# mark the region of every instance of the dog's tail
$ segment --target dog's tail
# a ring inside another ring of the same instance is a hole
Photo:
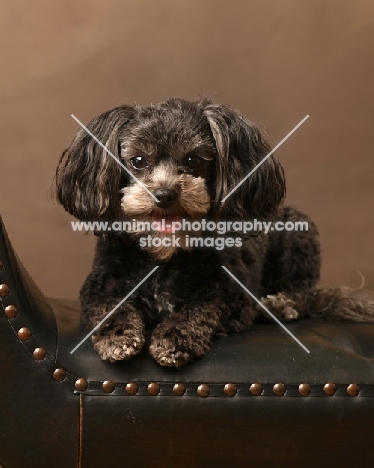
[[[367,291],[359,290],[346,287],[327,288],[323,287],[306,289],[305,291],[292,294],[288,296],[295,302],[295,309],[299,312],[300,316],[308,316],[336,322],[345,322],[374,323],[374,294]]]

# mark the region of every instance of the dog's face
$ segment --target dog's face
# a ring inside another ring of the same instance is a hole
[[[159,224],[158,229],[150,234],[163,238],[172,237],[171,222],[186,219],[196,220],[208,216],[211,206],[211,195],[208,187],[212,174],[216,151],[215,142],[207,121],[203,115],[202,110],[181,101],[170,101],[167,106],[163,106],[141,109],[135,119],[130,122],[120,137],[120,155],[131,172],[142,185],[129,178],[128,183],[122,190],[123,195],[121,205],[124,214],[131,219],[144,220]],[[178,247],[161,244],[149,244],[146,249],[153,255],[162,260],[168,259]],[[178,232],[179,246],[185,248],[185,233]],[[158,200],[153,199],[144,189],[144,185]],[[133,234],[144,236],[145,232],[141,231]],[[166,220],[162,228],[161,219]]]
[[[88,129],[127,167],[128,173],[83,129],[78,132],[71,145],[63,154],[56,172],[57,199],[73,216],[83,220],[106,220],[110,221],[128,219],[155,221],[166,219],[166,228],[152,232],[152,236],[170,236],[169,223],[174,220],[210,218],[216,220],[263,218],[273,214],[284,197],[285,185],[282,167],[274,155],[269,158],[222,204],[222,199],[268,154],[270,148],[256,125],[247,121],[236,111],[228,106],[214,104],[206,99],[190,102],[180,99],[172,99],[158,105],[149,107],[121,106],[96,117],[88,125]],[[175,247],[156,247],[146,249],[160,260],[168,259],[175,251]],[[136,232],[132,235],[144,236],[144,232]]]

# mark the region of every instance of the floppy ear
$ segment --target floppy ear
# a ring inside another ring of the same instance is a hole
[[[65,150],[60,159],[56,172],[55,179],[56,197],[58,202],[71,214],[80,220],[93,220],[97,219],[116,220],[120,214],[120,197],[119,190],[121,182],[123,183],[123,170],[116,160],[105,151],[84,129],[80,129],[75,136],[70,146]],[[129,106],[120,106],[104,113],[90,121],[86,126],[90,131],[111,153],[119,159],[119,135],[122,129],[134,117],[134,108]]]
[[[212,179],[214,184],[211,188],[213,195],[213,215],[217,218],[235,219],[252,218],[266,218],[274,215],[285,195],[285,181],[283,168],[274,153],[260,166],[222,203],[223,199],[264,159],[271,150],[260,130],[255,124],[246,120],[234,109],[226,105],[216,105],[211,103],[205,106],[204,112],[209,122],[212,133],[216,143],[217,153],[215,172]]]

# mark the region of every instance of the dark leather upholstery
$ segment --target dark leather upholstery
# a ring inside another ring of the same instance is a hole
[[[202,467],[251,466],[255,464],[262,467],[363,466],[372,466],[374,462],[373,436],[374,394],[374,325],[342,325],[306,320],[289,325],[289,329],[311,350],[309,355],[275,324],[257,324],[250,331],[216,341],[211,351],[202,359],[185,368],[177,369],[162,368],[145,352],[130,361],[112,364],[101,361],[88,340],[74,354],[69,353],[86,334],[79,326],[79,308],[77,302],[64,300],[46,301],[15,257],[4,230],[0,240],[0,284],[7,284],[10,290],[1,289],[3,309],[0,319],[0,466],[7,468],[100,468],[105,466]],[[254,383],[262,384],[262,395],[253,396],[248,388]],[[138,389],[137,395],[129,395],[124,388],[130,382],[136,382]],[[228,383],[235,383],[236,395],[227,397],[223,388]],[[185,384],[184,396],[174,395],[173,388],[176,382]],[[74,385],[80,377],[88,382],[88,389],[78,391]],[[298,386],[303,383],[310,384],[310,396],[301,396]],[[335,384],[335,395],[327,396],[323,389],[327,382]],[[202,383],[209,387],[209,397],[200,397],[197,390]],[[153,382],[158,383],[159,393],[154,396],[148,394],[148,385]],[[274,384],[284,384],[285,393],[282,397],[274,394]],[[115,390],[109,394],[103,390],[103,381],[115,383]],[[9,305],[15,305],[19,311],[14,318],[7,318]],[[32,333],[28,340],[27,331],[17,335],[20,328],[26,328]],[[350,397],[358,388],[349,384],[358,384],[359,395]]]

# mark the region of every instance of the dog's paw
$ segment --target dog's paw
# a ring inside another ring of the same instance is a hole
[[[277,317],[286,322],[290,321],[295,320],[299,317],[299,313],[295,308],[295,302],[289,298],[283,293],[279,293],[276,295],[267,295],[266,298],[261,298],[261,301],[264,306]],[[258,311],[265,313],[263,309],[258,305],[257,307]]]
[[[145,340],[143,334],[135,334],[128,330],[123,332],[123,334],[118,335],[113,332],[109,332],[104,335],[98,334],[92,336],[92,341],[95,349],[102,359],[112,362],[123,360],[127,360],[136,355],[140,352],[144,344]]]
[[[202,333],[196,334],[196,332],[189,323],[177,324],[179,325],[161,323],[154,331],[151,340],[151,344],[149,349],[150,353],[153,357],[160,365],[170,367],[180,367],[189,363],[198,357],[202,356],[209,347],[209,339],[204,338]]]

